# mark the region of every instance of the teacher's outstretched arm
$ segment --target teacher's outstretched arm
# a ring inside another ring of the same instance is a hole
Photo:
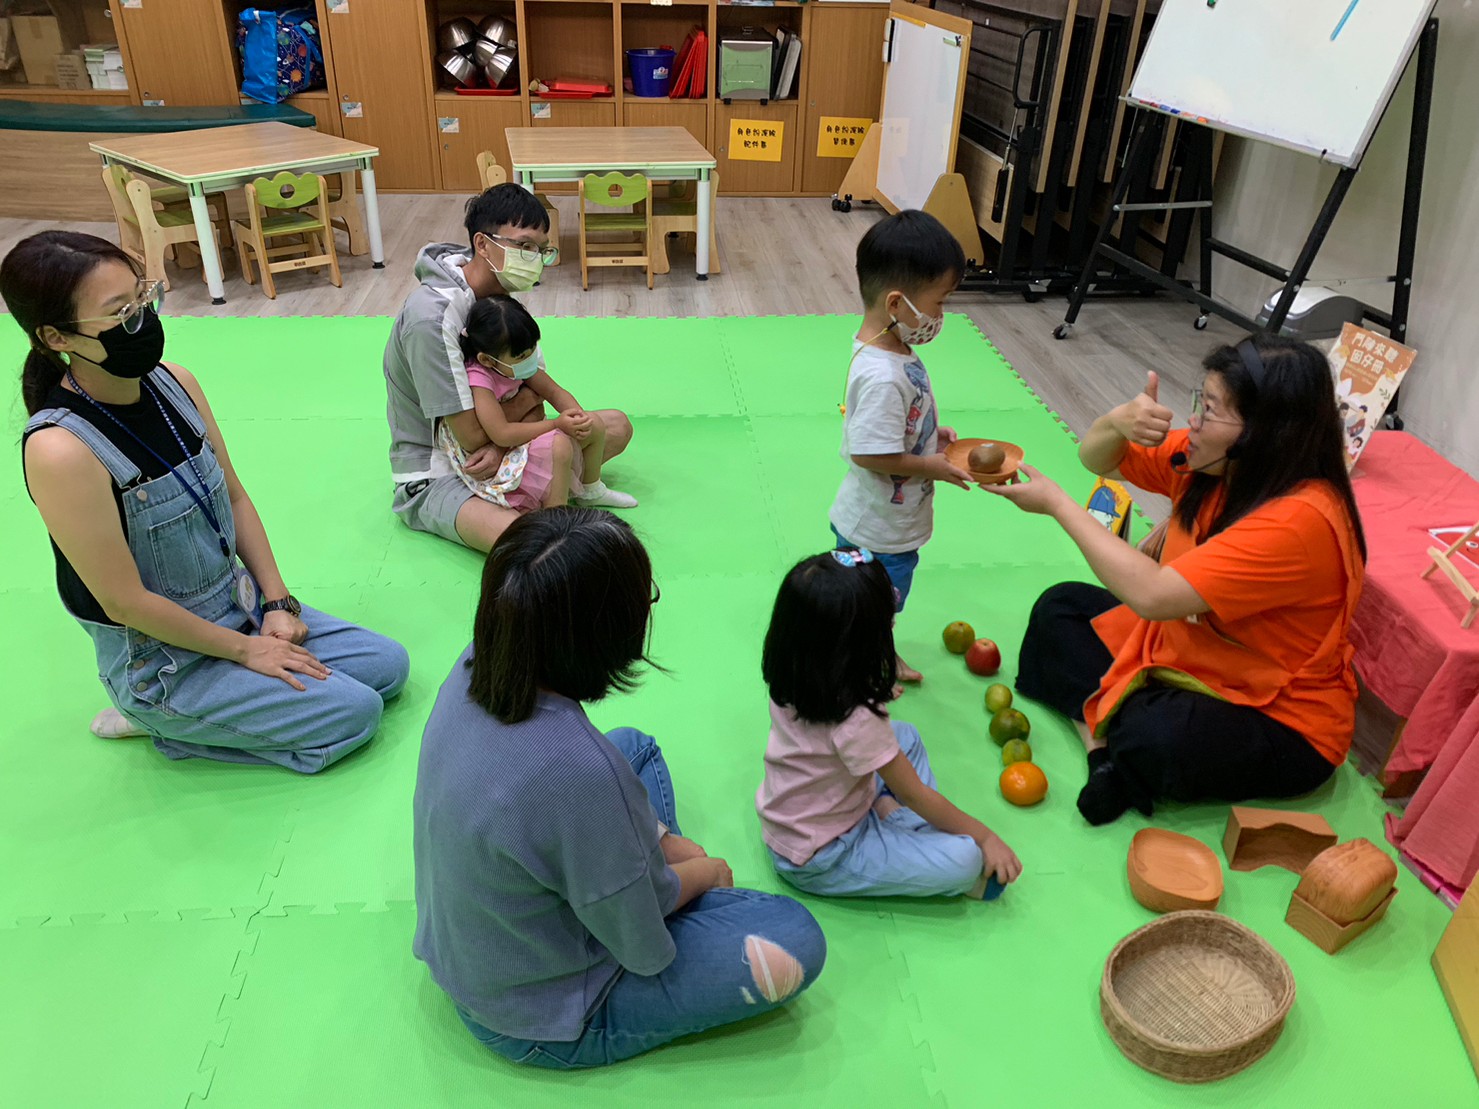
[[[1210,607],[1175,568],[1166,567],[1108,531],[1058,485],[1033,467],[1024,464],[1020,469],[1030,480],[1025,483],[985,486],[987,491],[1012,502],[1025,511],[1053,517],[1080,549],[1100,582],[1141,618],[1154,621],[1175,620],[1210,611]]]
[[[1079,458],[1084,467],[1097,475],[1119,479],[1118,467],[1130,443],[1150,448],[1161,445],[1170,429],[1173,413],[1158,402],[1158,375],[1153,371],[1148,371],[1146,389],[1134,398],[1098,418],[1084,436],[1079,449]]]

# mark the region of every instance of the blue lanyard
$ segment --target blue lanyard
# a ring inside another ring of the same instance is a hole
[[[141,385],[154,402],[201,487],[198,493],[186,475],[173,466],[130,428],[83,390],[69,369],[66,379],[78,393],[158,461],[168,472],[176,477],[198,506],[217,535],[223,556],[230,560],[231,554],[228,542],[217,518],[202,494],[209,495],[209,488],[193,457],[180,436],[173,421],[154,388],[147,380],[142,380]]]

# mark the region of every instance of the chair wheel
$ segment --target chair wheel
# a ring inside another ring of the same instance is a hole
[[[1061,323],[1053,330],[1053,337],[1057,340],[1063,340],[1067,338],[1073,325],[1066,323]]]
[[[1195,320],[1193,325],[1196,330],[1201,331],[1206,329],[1208,325],[1209,319],[1206,314],[1202,314]]]

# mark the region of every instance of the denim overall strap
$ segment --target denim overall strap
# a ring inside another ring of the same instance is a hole
[[[187,422],[195,434],[204,439],[206,435],[205,423],[188,393],[169,372],[161,367],[157,367],[147,375],[147,381],[156,388],[173,409]]]
[[[97,427],[76,412],[63,408],[51,408],[39,411],[28,420],[23,433],[23,439],[44,427],[55,426],[68,430],[86,445],[108,470],[114,482],[122,490],[140,478],[142,472]]]

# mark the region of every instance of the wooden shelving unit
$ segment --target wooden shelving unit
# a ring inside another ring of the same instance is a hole
[[[708,0],[443,0],[352,0],[345,10],[330,12],[327,0],[301,0],[315,4],[326,61],[327,87],[295,96],[288,102],[314,116],[320,130],[378,146],[377,185],[385,190],[472,192],[478,187],[475,154],[489,148],[508,166],[505,128],[520,126],[683,126],[714,152],[726,195],[831,195],[849,166],[845,159],[817,158],[817,134],[822,116],[877,117],[882,87],[881,45],[888,4],[781,0],[769,5],[735,5]],[[33,85],[0,85],[0,98],[73,103],[126,104],[161,101],[170,107],[240,102],[241,72],[234,40],[239,13],[260,0],[149,0],[135,9],[107,0],[130,84],[129,90],[69,90]],[[439,86],[433,67],[438,26],[459,15],[477,22],[494,13],[515,23],[519,39],[519,92],[505,97],[459,95]],[[768,30],[784,25],[803,40],[794,96],[767,104],[746,100],[726,104],[716,98],[717,41],[726,31],[748,26]],[[678,46],[694,25],[703,26],[709,41],[707,93],[698,99],[643,98],[624,91],[626,48]],[[785,124],[784,156],[777,164],[733,159],[728,148],[731,121],[735,119],[778,120]],[[612,84],[613,95],[585,100],[540,98],[527,91],[535,78],[590,77]]]

